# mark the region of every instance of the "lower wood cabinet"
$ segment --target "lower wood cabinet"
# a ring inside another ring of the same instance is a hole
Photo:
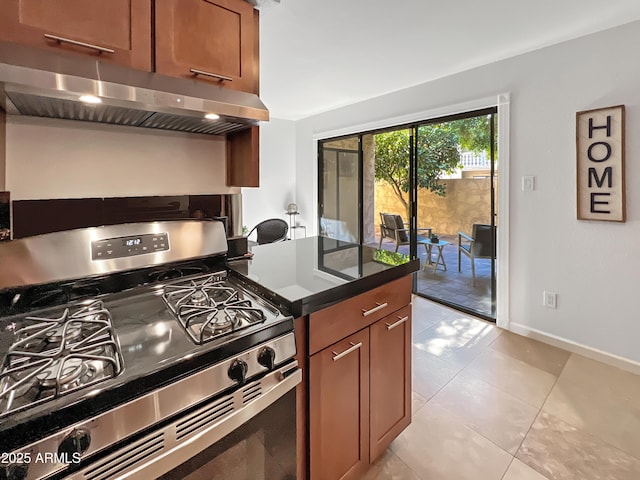
[[[411,305],[409,304],[362,328],[361,318],[345,315],[341,317],[342,322],[357,325],[358,331],[316,352],[309,357],[308,372],[309,392],[309,471],[311,480],[346,480],[359,478],[386,449],[394,438],[411,423]],[[309,344],[313,332],[310,328]]]
[[[365,329],[323,350],[310,358],[310,468],[311,478],[320,480],[345,479],[357,479],[367,469],[369,462],[369,330]]]
[[[391,442],[395,438],[411,423],[411,355],[412,349],[411,306],[407,306],[370,326],[370,462],[374,461],[384,452]]]

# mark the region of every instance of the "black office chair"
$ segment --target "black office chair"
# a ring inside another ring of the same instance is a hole
[[[257,241],[258,245],[277,242],[287,240],[288,225],[286,221],[277,218],[273,218],[262,221],[252,228],[247,237],[249,237],[255,229],[257,236]]]

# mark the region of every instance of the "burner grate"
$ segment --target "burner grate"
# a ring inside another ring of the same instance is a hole
[[[165,286],[163,298],[168,307],[174,314],[195,343],[201,344],[260,323],[264,322],[266,318],[263,310],[253,304],[251,300],[243,297],[241,292],[227,283],[224,276],[219,273],[187,281]]]
[[[114,333],[110,314],[101,301],[96,301],[79,309],[73,313],[66,309],[59,318],[26,317],[22,325],[13,329],[14,341],[10,347],[0,370],[0,416],[39,403],[116,376],[122,371],[123,367]]]

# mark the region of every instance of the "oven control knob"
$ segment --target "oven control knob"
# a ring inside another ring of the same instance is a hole
[[[229,378],[241,384],[243,384],[245,381],[248,369],[248,366],[246,362],[242,360],[234,360],[229,368],[228,373]]]
[[[58,451],[59,455],[65,455],[68,457],[68,461],[71,462],[74,457],[86,452],[90,445],[91,441],[91,437],[88,431],[81,429],[73,431],[63,439],[59,446]]]
[[[273,348],[267,346],[267,347],[262,348],[258,355],[258,360],[259,364],[265,367],[269,370],[273,369],[275,364],[275,360],[276,354]]]
[[[9,464],[0,468],[0,480],[23,480],[27,478],[28,470],[28,464],[25,463],[21,464]]]

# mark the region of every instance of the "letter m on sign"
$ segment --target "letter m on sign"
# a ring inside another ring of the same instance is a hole
[[[577,215],[578,220],[594,220],[624,222],[626,214],[625,195],[625,109],[623,105],[579,112],[576,116]]]

